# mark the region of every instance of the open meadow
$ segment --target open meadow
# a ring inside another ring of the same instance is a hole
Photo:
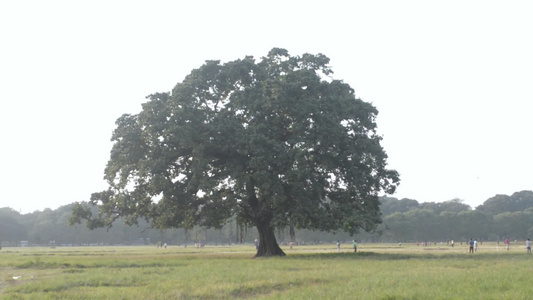
[[[0,299],[233,299],[238,298],[259,299],[533,299],[533,255],[527,253],[522,243],[514,244],[509,251],[495,243],[483,243],[475,254],[469,254],[467,245],[458,243],[453,247],[445,245],[418,246],[414,244],[359,244],[357,253],[353,252],[349,243],[343,245],[339,254],[334,244],[310,246],[296,246],[291,250],[286,246],[282,247],[288,257],[252,259],[255,252],[253,245],[237,246],[207,246],[202,248],[170,246],[166,249],[153,246],[123,247],[111,247],[3,248],[0,252]]]

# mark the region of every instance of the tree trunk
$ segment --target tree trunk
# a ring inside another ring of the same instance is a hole
[[[239,240],[240,242],[239,237],[240,237],[239,232],[239,225],[237,220],[236,223],[236,237],[235,244],[239,244]]]
[[[279,246],[276,240],[274,232],[274,228],[271,227],[270,222],[266,221],[258,221],[256,224],[259,234],[259,246],[255,258],[259,257],[282,256],[287,255],[283,251]]]
[[[244,238],[246,232],[245,229],[246,231],[245,227],[246,229],[245,225],[240,225],[240,244],[243,244]]]
[[[293,224],[292,226],[292,221],[291,224],[289,228],[290,237],[291,241],[295,242],[293,241],[295,241],[295,232]]]

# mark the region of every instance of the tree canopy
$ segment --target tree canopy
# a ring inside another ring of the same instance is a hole
[[[496,195],[488,199],[481,205],[475,209],[492,214],[497,214],[507,212],[516,212],[525,210],[529,208],[533,207],[533,191],[523,190],[525,191],[514,192],[511,196],[505,195]]]
[[[109,186],[107,190],[92,194],[90,203],[100,207],[99,215],[93,215],[89,207],[78,204],[73,211],[72,223],[87,219],[90,228],[109,226],[115,219],[126,216],[128,224],[135,224],[140,217],[149,220],[154,228],[190,228],[196,225],[218,228],[235,215],[240,222],[256,226],[259,234],[259,248],[256,256],[285,255],[276,242],[273,229],[289,227],[330,231],[340,229],[353,234],[362,229],[372,232],[381,221],[378,197],[380,193],[393,193],[399,182],[399,173],[386,167],[387,156],[380,144],[381,136],[377,134],[375,118],[378,112],[374,106],[357,98],[349,84],[332,79],[328,58],[322,54],[314,55],[290,56],[286,50],[275,48],[257,62],[252,56],[222,64],[218,61],[209,61],[191,73],[169,93],[157,93],[149,96],[140,114],[126,114],[118,119],[112,137],[113,145],[105,173]]]

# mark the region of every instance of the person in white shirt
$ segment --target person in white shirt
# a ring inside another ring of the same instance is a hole
[[[531,254],[531,242],[529,238],[528,238],[526,242],[526,245],[527,253]]]

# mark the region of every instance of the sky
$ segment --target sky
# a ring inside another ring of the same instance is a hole
[[[285,48],[293,55],[322,53],[329,57],[334,79],[342,80],[354,89],[357,97],[373,104],[379,111],[377,123],[390,168],[400,172],[401,183],[393,197],[414,199],[420,202],[440,202],[458,198],[474,208],[495,195],[533,189],[532,172],[533,84],[533,1],[277,1],[208,1],[38,1],[0,1],[0,206],[26,213],[89,200],[91,193],[107,189],[103,174],[112,145],[110,139],[117,118],[126,113],[138,113],[148,94],[169,91],[188,74],[207,60],[231,61],[251,55],[259,59],[274,47]]]

